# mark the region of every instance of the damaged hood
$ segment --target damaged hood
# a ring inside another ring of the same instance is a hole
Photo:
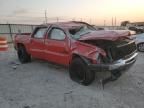
[[[78,39],[81,40],[100,40],[98,39],[106,40],[110,40],[114,41],[117,40],[122,37],[126,37],[130,36],[130,31],[124,30],[115,30],[111,31],[110,30],[106,31],[93,31],[83,35]]]

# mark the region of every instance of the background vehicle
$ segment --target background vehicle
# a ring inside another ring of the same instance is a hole
[[[133,36],[133,38],[135,41],[136,42],[138,51],[143,52],[144,52],[144,33],[142,34],[138,34]]]
[[[115,80],[119,77],[121,76],[122,72],[130,67],[136,60],[137,53],[136,52],[136,46],[134,41],[130,39],[129,38],[130,34],[129,31],[96,31],[95,28],[88,24],[83,22],[78,22],[72,21],[74,22],[52,23],[54,24],[43,25],[36,27],[32,34],[24,33],[26,34],[16,35],[15,40],[15,46],[17,50],[19,60],[23,63],[29,62],[31,59],[31,57],[33,57],[45,60],[59,64],[68,66],[71,79],[83,85],[88,85],[92,83],[94,81],[95,77],[95,72],[99,71],[100,72],[104,71],[105,72],[109,71],[110,72],[111,72],[110,80]]]
[[[144,33],[144,28],[143,27],[135,26],[131,26],[133,27],[129,27],[129,30],[135,31],[137,34],[142,33]]]

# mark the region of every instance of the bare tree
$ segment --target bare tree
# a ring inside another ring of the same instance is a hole
[[[121,26],[125,26],[131,22],[129,21],[122,21],[121,24]]]

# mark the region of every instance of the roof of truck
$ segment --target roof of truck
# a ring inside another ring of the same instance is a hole
[[[91,26],[91,25],[85,22],[77,21],[69,21],[67,22],[57,22],[51,23],[43,24],[40,26],[45,26],[54,25],[58,26],[62,28],[68,28],[77,27],[85,25],[87,25]]]

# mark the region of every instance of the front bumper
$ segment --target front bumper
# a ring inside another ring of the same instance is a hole
[[[103,71],[109,71],[120,70],[124,70],[128,69],[131,65],[135,63],[137,55],[138,55],[138,53],[134,53],[132,56],[126,59],[121,59],[114,62],[110,64],[88,64],[88,68],[91,70],[100,71],[98,72]]]

